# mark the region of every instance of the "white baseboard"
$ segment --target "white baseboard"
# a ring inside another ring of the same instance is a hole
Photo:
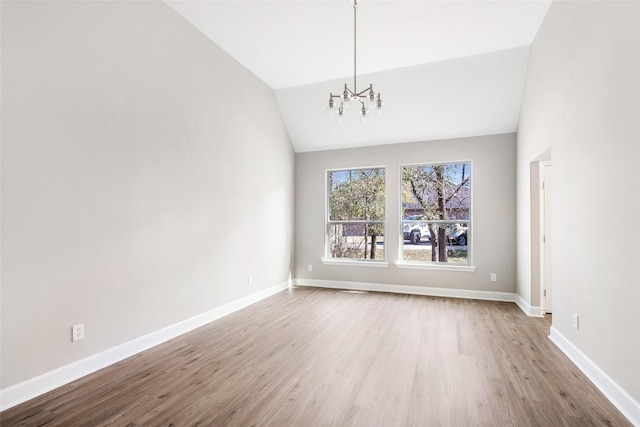
[[[413,286],[370,283],[305,279],[294,279],[294,285],[298,286],[319,287],[325,288],[385,292],[444,297],[499,301],[515,302],[516,294],[504,292],[479,291],[458,289],[440,288]]]
[[[640,403],[632,397],[604,372],[590,359],[570,341],[555,328],[552,326],[550,332],[549,338],[596,386],[629,421],[635,426],[640,426]]]
[[[291,282],[287,281],[201,314],[99,353],[17,384],[4,389],[0,390],[0,412],[66,384],[160,344],[246,307],[286,289],[290,286]]]
[[[537,306],[532,306],[518,294],[516,295],[515,303],[520,307],[522,311],[530,317],[543,317],[542,308]]]

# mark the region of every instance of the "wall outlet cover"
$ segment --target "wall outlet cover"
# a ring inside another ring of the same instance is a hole
[[[72,326],[72,342],[78,341],[84,339],[84,324],[78,324]]]

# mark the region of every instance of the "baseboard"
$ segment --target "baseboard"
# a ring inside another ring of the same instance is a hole
[[[543,317],[542,307],[532,306],[518,294],[516,295],[515,303],[520,307],[522,311],[530,317]]]
[[[418,295],[447,297],[452,298],[460,298],[497,301],[515,302],[516,294],[503,292],[480,291],[457,289],[427,287],[385,284],[358,282],[337,281],[304,279],[294,279],[294,285],[298,286],[319,287],[325,288],[367,291],[387,292]]]
[[[284,290],[290,286],[290,281],[286,281],[235,301],[133,340],[94,355],[1,390],[0,391],[0,412],[5,410],[97,371],[202,326],[237,311]]]
[[[631,423],[636,426],[640,426],[640,403],[632,397],[604,372],[590,359],[563,335],[557,329],[552,326],[550,332],[549,338],[596,386]]]

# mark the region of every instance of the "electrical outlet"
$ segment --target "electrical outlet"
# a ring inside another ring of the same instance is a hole
[[[253,284],[253,280],[252,276],[248,276],[248,286],[252,285]]]
[[[313,267],[312,264],[308,264],[308,271],[311,272],[313,271]]]
[[[579,317],[577,313],[573,313],[572,322],[573,326],[575,329],[579,329]]]
[[[490,281],[492,282],[496,282],[497,280],[497,275],[494,273],[493,272],[490,276]]]
[[[84,324],[78,324],[72,326],[72,342],[78,341],[84,339]]]

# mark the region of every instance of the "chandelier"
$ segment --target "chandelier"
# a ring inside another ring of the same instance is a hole
[[[345,110],[348,109],[350,102],[359,102],[359,110],[363,118],[367,116],[371,104],[380,111],[383,105],[380,93],[375,94],[372,83],[367,88],[359,92],[357,90],[356,69],[356,20],[357,0],[354,0],[353,4],[354,14],[354,68],[353,91],[345,83],[343,93],[338,95],[330,94],[328,105],[330,111],[336,113],[339,117],[343,116]]]

